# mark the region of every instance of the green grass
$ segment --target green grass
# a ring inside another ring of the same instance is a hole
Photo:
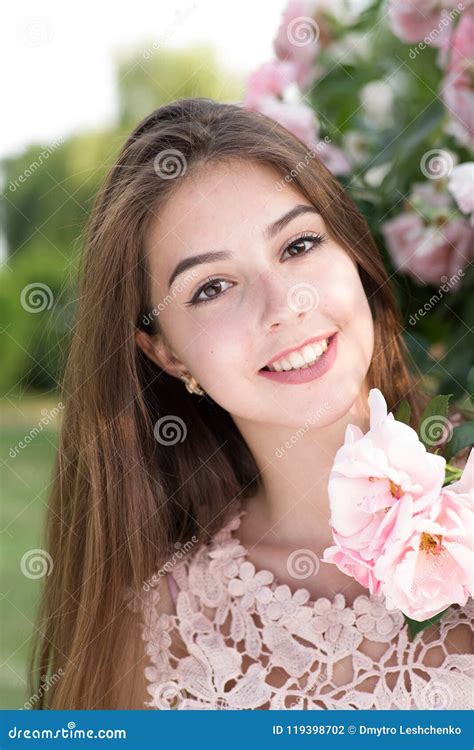
[[[26,396],[21,399],[9,400],[2,409],[2,427],[0,439],[1,473],[1,486],[2,494],[0,528],[1,583],[0,604],[0,708],[21,708],[30,697],[26,683],[26,670],[31,638],[33,632],[42,578],[30,578],[22,572],[21,565],[22,556],[30,550],[41,548],[43,525],[57,442],[56,423],[50,423],[33,436],[31,442],[20,449],[19,444],[34,428],[38,428],[43,415],[42,409],[51,410],[57,403],[57,399]],[[13,449],[16,454],[12,457],[9,452]],[[31,567],[33,575],[38,568]]]

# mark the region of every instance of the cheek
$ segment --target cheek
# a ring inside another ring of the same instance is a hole
[[[241,311],[237,315],[221,312],[209,316],[204,325],[199,328],[194,338],[194,343],[187,350],[187,358],[196,364],[196,369],[200,371],[203,379],[210,383],[227,381],[235,378],[235,373],[243,367],[242,358],[245,352],[251,351],[251,341],[248,337],[252,327],[245,324]]]
[[[321,311],[325,318],[332,320],[342,331],[347,344],[352,350],[352,354],[357,354],[358,360],[367,364],[370,362],[373,352],[373,340],[374,336],[372,316],[368,300],[356,267],[349,261],[334,265],[333,273],[325,277],[324,284],[321,288]]]
[[[333,264],[332,268],[328,268],[322,277],[319,284],[320,300],[320,305],[323,313],[330,316],[342,328],[350,324],[354,316],[358,314],[361,303],[365,296],[357,271],[350,262],[340,261]]]

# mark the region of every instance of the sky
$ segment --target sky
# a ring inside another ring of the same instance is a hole
[[[158,38],[174,49],[185,48],[195,43],[207,42],[215,48],[217,59],[224,67],[244,76],[264,62],[274,57],[272,43],[288,0],[241,0],[232,4],[219,0],[167,0],[163,2],[94,0],[83,0],[79,3],[69,3],[64,0],[22,0],[2,5],[0,29],[0,62],[3,73],[3,110],[6,115],[0,121],[0,157],[19,153],[31,142],[45,145],[76,132],[110,124],[115,118],[117,103],[115,80],[114,55],[116,51],[136,46],[146,51]]]

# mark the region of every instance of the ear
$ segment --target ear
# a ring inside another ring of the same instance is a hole
[[[172,376],[179,378],[187,372],[186,369],[174,354],[164,340],[161,334],[152,336],[141,330],[137,330],[135,334],[136,343],[149,358],[162,369]]]

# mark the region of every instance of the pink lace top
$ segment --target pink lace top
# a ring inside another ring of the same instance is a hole
[[[174,615],[160,613],[157,606],[166,577],[160,577],[158,585],[147,591],[138,606],[142,622],[142,634],[149,659],[145,672],[150,700],[144,702],[144,708],[160,709],[472,709],[474,705],[474,661],[471,653],[459,653],[452,640],[452,630],[462,623],[472,631],[474,616],[474,603],[470,599],[464,608],[454,604],[436,627],[425,630],[411,640],[402,613],[384,608],[383,599],[360,594],[349,607],[343,595],[337,592],[333,599],[321,598],[312,601],[307,590],[299,587],[293,594],[287,585],[279,585],[270,571],[258,569],[246,558],[247,552],[234,534],[245,511],[241,511],[207,543],[174,566],[167,578],[175,605]]]

